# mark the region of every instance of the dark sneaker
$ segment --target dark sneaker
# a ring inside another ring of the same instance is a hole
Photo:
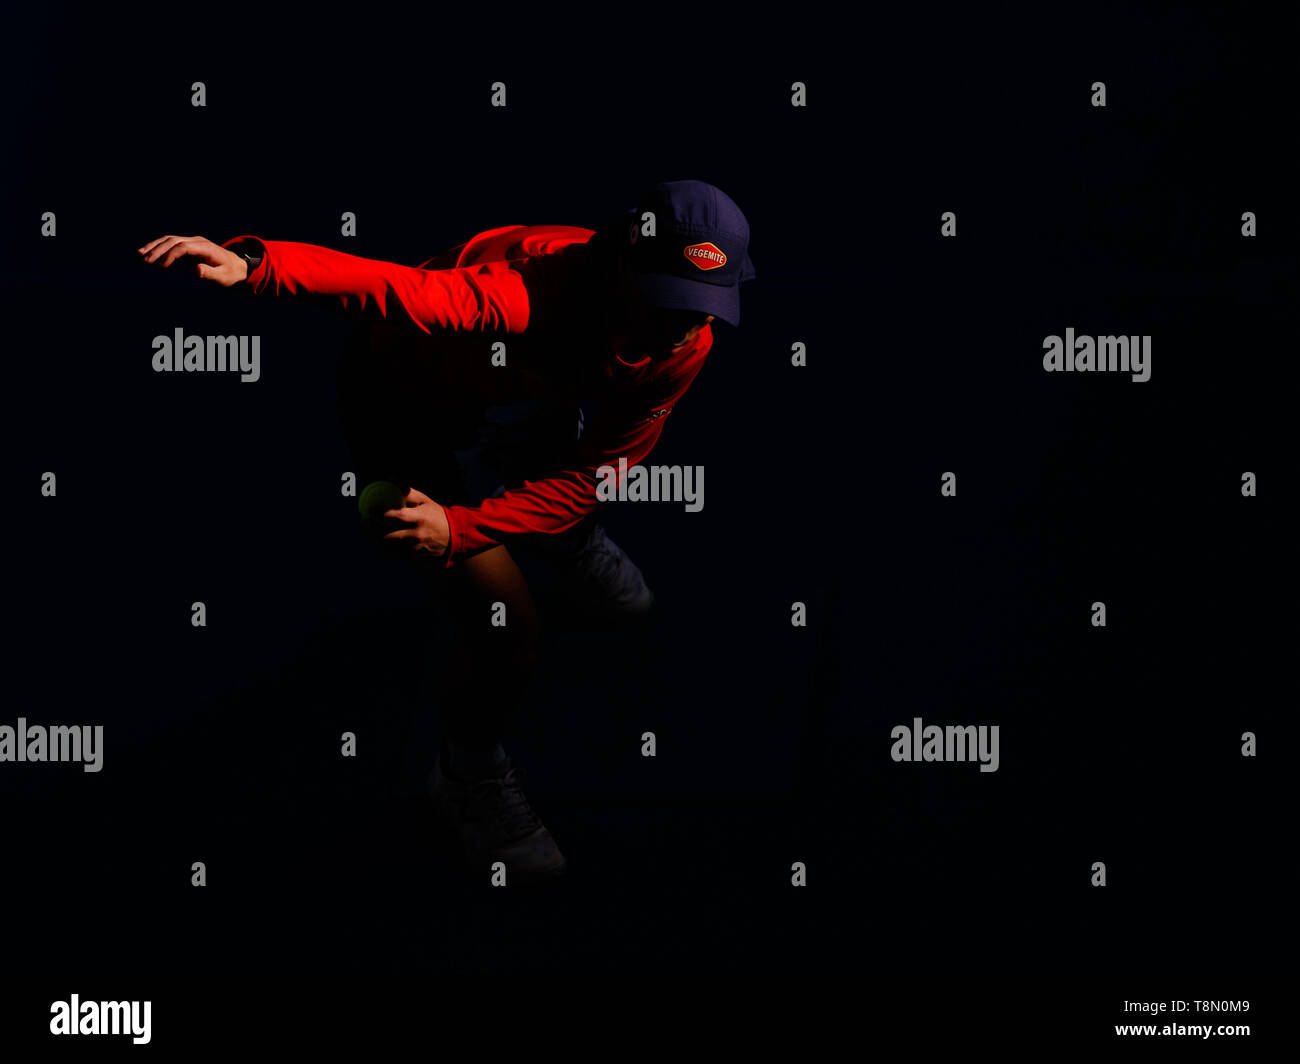
[[[493,862],[504,862],[506,869],[506,885],[549,880],[565,872],[566,863],[553,838],[529,804],[523,792],[524,774],[508,756],[494,775],[476,781],[459,781],[445,772],[440,755],[429,775],[430,793],[443,819],[458,832],[473,871],[488,874]]]

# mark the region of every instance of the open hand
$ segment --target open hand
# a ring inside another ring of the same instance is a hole
[[[225,288],[246,280],[248,264],[241,256],[200,236],[185,237],[166,234],[137,249],[144,263],[156,263],[163,268],[168,268],[179,259],[187,257],[194,259],[197,277],[213,281]]]

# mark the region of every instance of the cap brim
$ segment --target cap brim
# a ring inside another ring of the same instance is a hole
[[[740,304],[739,285],[724,286],[712,285],[668,274],[645,273],[634,275],[638,289],[649,305],[666,309],[694,311],[713,315],[737,328],[740,320]]]

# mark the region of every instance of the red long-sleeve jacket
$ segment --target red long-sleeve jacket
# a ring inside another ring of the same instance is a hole
[[[501,536],[536,532],[553,533],[572,527],[597,506],[597,470],[626,458],[628,468],[645,460],[657,442],[667,416],[701,370],[713,339],[708,325],[689,343],[653,357],[628,345],[616,271],[591,229],[554,226],[512,226],[487,231],[416,268],[363,258],[315,245],[239,236],[222,246],[262,255],[247,281],[253,291],[323,302],[348,312],[394,322],[425,333],[477,334],[479,342],[449,346],[464,370],[464,388],[504,371],[496,367],[486,374],[493,339],[506,341],[509,371],[541,388],[560,388],[600,401],[600,414],[585,431],[566,467],[471,506],[445,505],[450,534],[447,564],[497,544]]]

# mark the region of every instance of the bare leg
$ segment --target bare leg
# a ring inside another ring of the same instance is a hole
[[[431,792],[443,818],[457,829],[472,867],[481,875],[489,866],[497,876],[499,863],[508,870],[511,882],[547,881],[565,872],[564,856],[522,791],[523,773],[499,748],[510,714],[527,688],[538,655],[538,619],[527,584],[507,549],[501,545],[430,576],[446,594],[455,629],[447,680],[440,691],[449,758],[430,775]],[[495,603],[505,606],[505,625],[492,625]]]
[[[446,682],[439,686],[446,740],[468,750],[486,751],[502,743],[511,716],[530,683],[537,662],[540,631],[536,610],[527,582],[504,545],[463,560],[448,570],[436,563],[427,570],[436,594],[445,595],[454,632],[448,657]],[[496,602],[504,605],[504,626],[493,625],[494,614],[500,614]]]

